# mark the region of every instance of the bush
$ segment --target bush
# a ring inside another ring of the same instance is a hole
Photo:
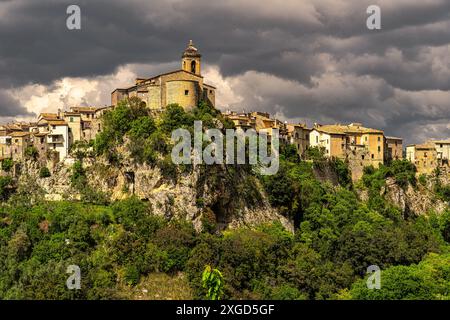
[[[12,178],[8,176],[0,176],[0,200],[7,200],[7,199],[10,194],[12,182]]]
[[[38,150],[33,146],[30,146],[25,149],[25,157],[29,159],[36,160],[38,158],[39,154]]]
[[[11,159],[4,159],[2,162],[1,167],[2,165],[2,170],[6,172],[10,172],[14,164],[13,160]]]
[[[48,168],[46,167],[42,167],[39,172],[39,177],[42,178],[46,178],[51,176],[51,174]]]

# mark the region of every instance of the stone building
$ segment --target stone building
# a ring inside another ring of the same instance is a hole
[[[435,145],[433,142],[426,142],[428,143],[413,145],[408,145],[406,148],[406,159],[411,162],[416,166],[418,175],[425,174],[429,175],[433,173],[433,171],[438,167],[437,153]]]
[[[447,165],[449,164],[450,154],[450,140],[433,140],[432,143],[434,143],[437,154],[437,159],[439,164],[442,165]]]
[[[184,108],[188,109],[196,106],[200,100],[205,100],[215,107],[215,87],[205,83],[201,72],[201,55],[198,50],[193,44],[191,40],[188,46],[182,54],[181,69],[159,75],[149,78],[140,78],[136,79],[135,84],[128,88],[114,90],[111,95],[111,105],[116,106],[120,100],[125,98],[138,97],[143,100],[150,109],[155,110],[163,110],[169,104],[177,103]]]
[[[384,146],[385,154],[385,162],[389,162],[393,160],[398,160],[403,158],[403,140],[402,138],[387,136],[385,138],[385,148]]]
[[[325,156],[330,157],[335,157],[348,162],[350,168],[352,172],[352,179],[357,180],[362,176],[364,167],[372,165],[377,168],[384,163],[384,135],[383,131],[364,127],[359,123],[352,123],[348,125],[320,125],[316,124],[309,135],[309,145],[312,147],[322,147],[325,152]]]
[[[26,149],[32,145],[29,132],[14,132],[10,134],[11,138],[11,157],[14,161],[18,161],[24,158]]]
[[[309,141],[309,135],[311,130],[307,128],[305,124],[286,124],[287,134],[287,142],[296,146],[298,154],[301,158],[304,156],[304,153],[309,146],[310,142]]]

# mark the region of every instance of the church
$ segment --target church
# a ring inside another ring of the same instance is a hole
[[[111,105],[116,106],[120,100],[125,98],[138,97],[144,101],[148,108],[157,111],[163,110],[169,104],[175,103],[187,109],[197,106],[199,101],[204,100],[215,106],[215,87],[205,83],[201,72],[201,55],[191,40],[182,55],[181,64],[181,69],[159,75],[149,78],[138,78],[133,86],[123,89],[115,89],[111,95]]]

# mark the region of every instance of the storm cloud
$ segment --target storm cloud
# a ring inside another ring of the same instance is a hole
[[[40,0],[0,1],[0,116],[18,116],[41,110],[52,110],[72,103],[93,104],[107,104],[109,92],[137,76],[144,77],[178,68],[181,52],[189,39],[193,40],[203,54],[205,79],[218,87],[218,104],[221,109],[267,110],[286,120],[331,123],[359,122],[385,130],[386,134],[401,136],[408,142],[417,142],[429,138],[450,137],[450,0],[295,0],[275,1],[239,0],[217,1],[195,0],[88,0],[70,1]],[[66,27],[66,7],[75,2],[82,8],[82,30],[69,31]],[[375,4],[381,7],[383,29],[374,31],[366,29],[366,7]]]

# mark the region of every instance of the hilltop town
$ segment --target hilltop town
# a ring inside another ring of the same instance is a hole
[[[216,88],[206,83],[201,73],[201,55],[191,41],[182,55],[181,69],[148,78],[139,78],[128,87],[112,90],[110,106],[101,107],[88,106],[63,108],[53,113],[41,113],[33,123],[20,122],[5,124],[0,129],[0,299],[209,299],[209,290],[204,285],[205,273],[215,269],[223,281],[222,299],[238,300],[375,299],[449,299],[448,272],[450,229],[450,174],[434,169],[447,166],[449,143],[438,141],[404,147],[402,138],[389,136],[382,130],[366,127],[362,123],[324,124],[287,123],[264,112],[219,111],[216,107]],[[196,135],[195,122],[202,121],[202,128],[221,133],[230,129],[254,130],[272,136],[278,130],[280,139],[277,173],[265,175],[258,172],[258,164],[176,164],[173,160],[174,131],[181,128]],[[368,289],[366,270],[374,266],[382,268],[382,290]],[[80,289],[73,290],[68,287],[68,267],[78,267],[82,277]]]
[[[191,109],[203,100],[215,108],[216,88],[204,82],[201,72],[201,55],[191,40],[182,55],[181,69],[148,78],[138,78],[133,85],[127,88],[117,88],[111,94],[111,105],[106,107],[71,107],[66,110],[58,109],[57,113],[40,113],[35,123],[17,122],[0,125],[0,161],[10,159],[15,162],[20,162],[30,155],[38,158],[40,162],[51,167],[71,156],[69,152],[72,146],[80,141],[88,143],[94,140],[97,134],[102,131],[102,118],[105,113],[115,108],[121,100],[138,96],[146,107],[155,113],[163,111],[166,105],[177,104],[186,109]],[[342,159],[348,163],[352,173],[352,179],[357,180],[362,176],[363,168],[371,165],[376,168],[393,160],[406,158],[416,166],[418,174],[431,174],[437,167],[447,165],[450,154],[450,140],[429,141],[423,144],[409,145],[404,152],[403,138],[388,136],[381,130],[364,127],[362,123],[339,124],[316,124],[309,128],[303,123],[294,124],[281,121],[264,112],[237,112],[228,110],[221,114],[232,121],[236,127],[244,130],[251,129],[271,135],[274,128],[279,130],[281,142],[294,145],[300,158],[304,158],[306,149],[313,147],[321,149],[326,157]]]

